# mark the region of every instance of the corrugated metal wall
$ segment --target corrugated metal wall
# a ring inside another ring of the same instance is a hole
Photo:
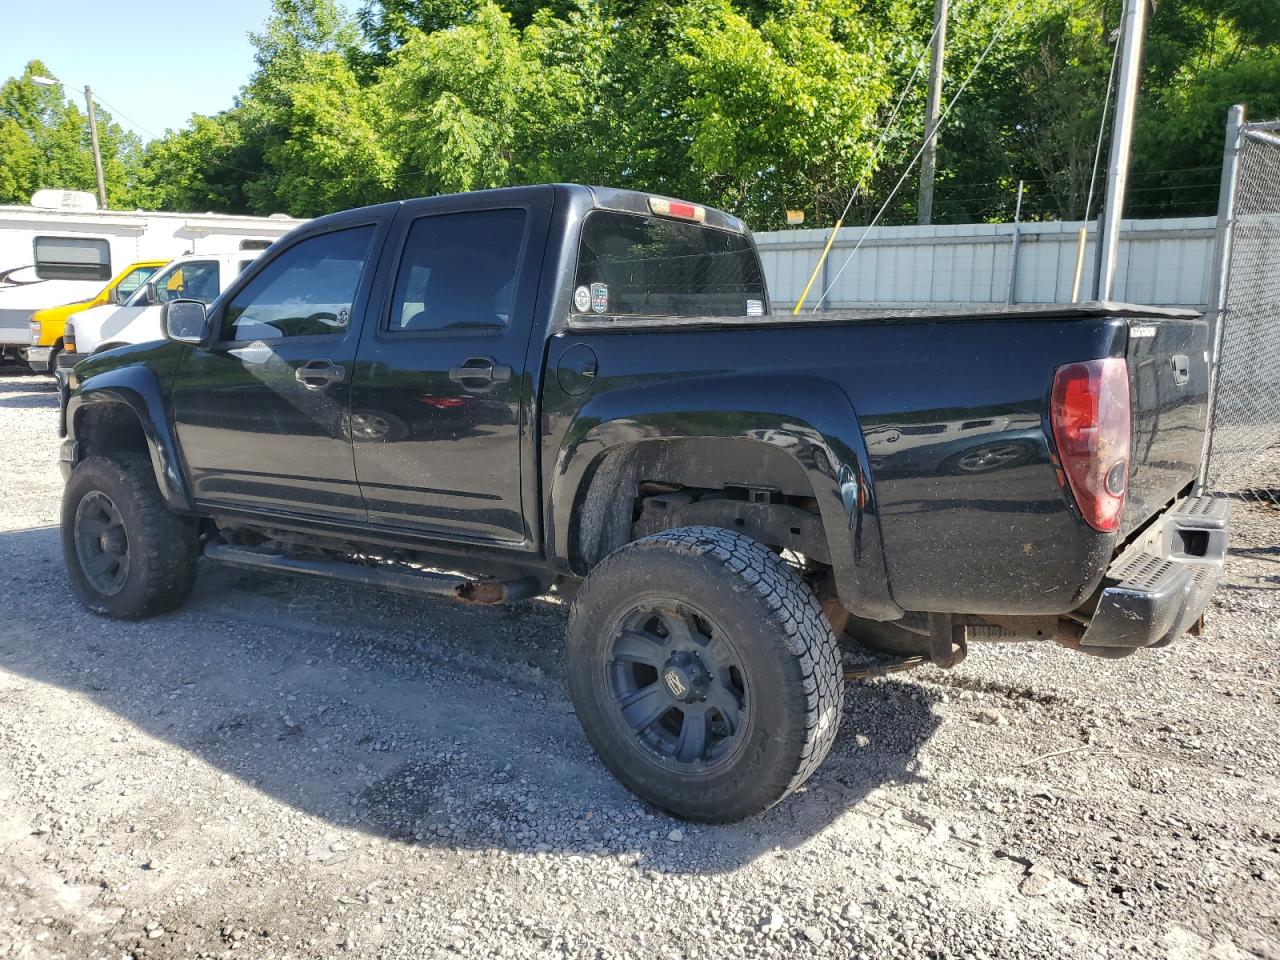
[[[841,269],[865,228],[856,226],[843,228],[807,303],[812,305],[829,283],[835,282],[823,305],[833,308],[875,305],[900,306],[1008,301],[1014,230],[1012,223],[875,227],[841,273]],[[1215,222],[1214,217],[1123,221],[1115,299],[1126,302],[1204,307],[1208,297]],[[1064,302],[1071,299],[1080,222],[1021,223],[1015,303]],[[793,307],[827,240],[827,230],[800,230],[755,233],[775,311]],[[1090,300],[1094,252],[1094,229],[1090,226],[1080,298]]]

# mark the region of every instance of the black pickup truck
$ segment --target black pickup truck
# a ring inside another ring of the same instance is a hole
[[[1206,323],[1192,312],[1113,304],[774,316],[751,235],[735,217],[686,202],[612,189],[551,185],[393,202],[315,219],[277,242],[211,306],[180,300],[166,305],[165,341],[115,349],[79,363],[62,384],[62,543],[74,591],[95,612],[133,618],[177,607],[191,592],[200,556],[258,569],[308,574],[479,603],[511,602],[556,588],[572,599],[567,642],[568,687],[587,735],[603,762],[637,794],[683,817],[728,821],[760,812],[806,781],[833,743],[846,693],[839,639],[846,633],[900,654],[951,667],[973,641],[1039,639],[1106,657],[1167,644],[1197,623],[1219,578],[1227,540],[1225,501],[1198,495],[1195,485],[1206,428]]]

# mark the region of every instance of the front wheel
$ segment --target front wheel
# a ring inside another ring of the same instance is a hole
[[[195,521],[171,512],[163,502],[149,460],[141,454],[118,454],[111,458],[92,456],[77,465],[64,490],[61,515],[61,538],[64,560],[74,592],[90,610],[113,617],[133,619],[176,608],[187,598],[195,582],[198,548]]]
[[[812,592],[786,563],[763,545],[740,534],[714,527],[686,527],[658,533],[627,545],[601,562],[582,585],[570,614],[567,663],[571,696],[587,737],[606,766],[636,795],[680,817],[704,821],[734,821],[763,812],[800,786],[820,764],[834,741],[841,713],[844,684],[837,641]]]

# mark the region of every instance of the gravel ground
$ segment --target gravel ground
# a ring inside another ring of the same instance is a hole
[[[633,800],[592,757],[565,696],[560,651],[566,611],[552,598],[505,609],[472,608],[205,566],[192,604],[177,614],[131,625],[95,618],[71,599],[57,543],[56,396],[49,379],[1,376],[0,397],[0,958],[621,957],[962,958],[1063,957],[1280,958],[1280,708],[1275,659],[1280,630],[1280,512],[1237,503],[1234,552],[1204,635],[1113,663],[1046,646],[979,647],[955,672],[927,669],[852,686],[835,751],[806,789],[763,817],[727,828],[683,825]]]

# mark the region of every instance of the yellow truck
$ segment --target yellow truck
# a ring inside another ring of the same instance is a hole
[[[168,259],[139,261],[131,264],[113,278],[91,299],[33,311],[29,323],[29,345],[20,354],[36,372],[53,372],[56,368],[57,355],[62,349],[65,326],[68,318],[77,313],[97,306],[109,304],[122,304],[158,270],[168,263]]]

